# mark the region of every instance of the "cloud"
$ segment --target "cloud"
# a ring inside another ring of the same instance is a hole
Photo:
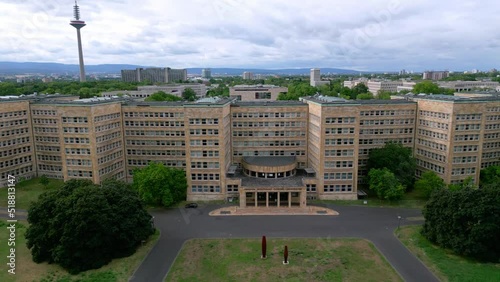
[[[211,1],[197,0],[144,0],[139,2],[130,0],[81,0],[80,5],[81,17],[88,25],[81,30],[86,64],[120,63],[177,67],[264,67],[268,68],[289,67],[332,67],[357,68],[365,70],[434,69],[489,69],[500,65],[500,32],[494,24],[500,11],[500,3],[492,0],[476,1],[424,0],[416,1],[393,0],[353,1],[305,1],[279,0],[271,1],[215,0]],[[41,1],[33,0],[15,1],[1,0],[0,23],[6,32],[0,33],[0,61],[50,61],[77,64],[76,31],[68,24],[73,15],[72,1],[54,0]]]

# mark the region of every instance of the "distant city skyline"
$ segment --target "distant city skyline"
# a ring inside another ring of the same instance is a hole
[[[486,71],[500,66],[500,32],[494,24],[500,11],[500,3],[492,0],[478,1],[406,1],[398,0],[305,2],[301,1],[271,1],[216,0],[209,2],[198,0],[173,1],[145,0],[137,7],[137,2],[129,0],[99,1],[95,0],[82,0],[77,3],[84,12],[81,18],[89,24],[82,39],[86,64],[128,64],[188,68],[192,67],[215,68],[219,67],[242,68],[339,68],[363,71],[380,71],[471,70],[475,69]],[[50,0],[42,2],[33,0],[19,1],[1,0],[0,23],[6,30],[0,34],[0,61],[23,62],[52,62],[78,65],[73,28],[67,24],[72,17],[73,1]]]

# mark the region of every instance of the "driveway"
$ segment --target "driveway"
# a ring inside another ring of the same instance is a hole
[[[394,235],[393,231],[398,227],[398,216],[402,216],[401,225],[420,223],[406,221],[405,218],[422,216],[420,210],[387,208],[324,205],[339,212],[339,216],[218,216],[214,217],[209,216],[209,212],[222,206],[211,205],[201,206],[196,209],[173,209],[151,212],[155,217],[155,226],[161,230],[160,239],[130,279],[134,282],[157,282],[164,280],[171,266],[185,241],[192,238],[242,238],[246,237],[259,238],[263,235],[270,237],[315,237],[319,238],[350,237],[369,239],[387,259],[405,281],[439,281]]]

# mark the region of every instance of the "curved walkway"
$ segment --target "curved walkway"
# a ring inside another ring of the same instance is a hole
[[[226,207],[220,208],[214,210],[209,213],[210,216],[233,216],[256,215],[283,215],[287,216],[294,215],[338,215],[339,213],[331,209],[323,207],[312,206],[308,206],[303,208],[297,207],[271,207],[267,208],[263,207],[254,207],[242,208],[235,206],[230,206]]]
[[[161,230],[161,236],[157,243],[130,279],[135,282],[155,282],[164,281],[171,266],[185,241],[192,238],[258,238],[264,235],[271,237],[318,237],[322,238],[349,237],[365,238],[373,243],[405,281],[424,281],[429,282],[438,280],[419,259],[418,259],[395,237],[393,231],[400,225],[421,223],[421,221],[405,220],[407,218],[419,218],[421,214],[420,210],[407,209],[325,205],[325,207],[339,212],[339,216],[319,216],[315,217],[298,215],[290,216],[259,216],[255,215],[241,216],[209,216],[212,210],[224,207],[209,205],[193,209],[186,209],[182,208],[156,211],[152,212],[155,217],[155,226]],[[402,218],[399,223],[398,215]]]

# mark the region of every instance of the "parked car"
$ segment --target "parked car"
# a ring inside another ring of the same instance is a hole
[[[185,205],[185,208],[197,208],[198,206],[198,204],[196,203],[189,203]]]

